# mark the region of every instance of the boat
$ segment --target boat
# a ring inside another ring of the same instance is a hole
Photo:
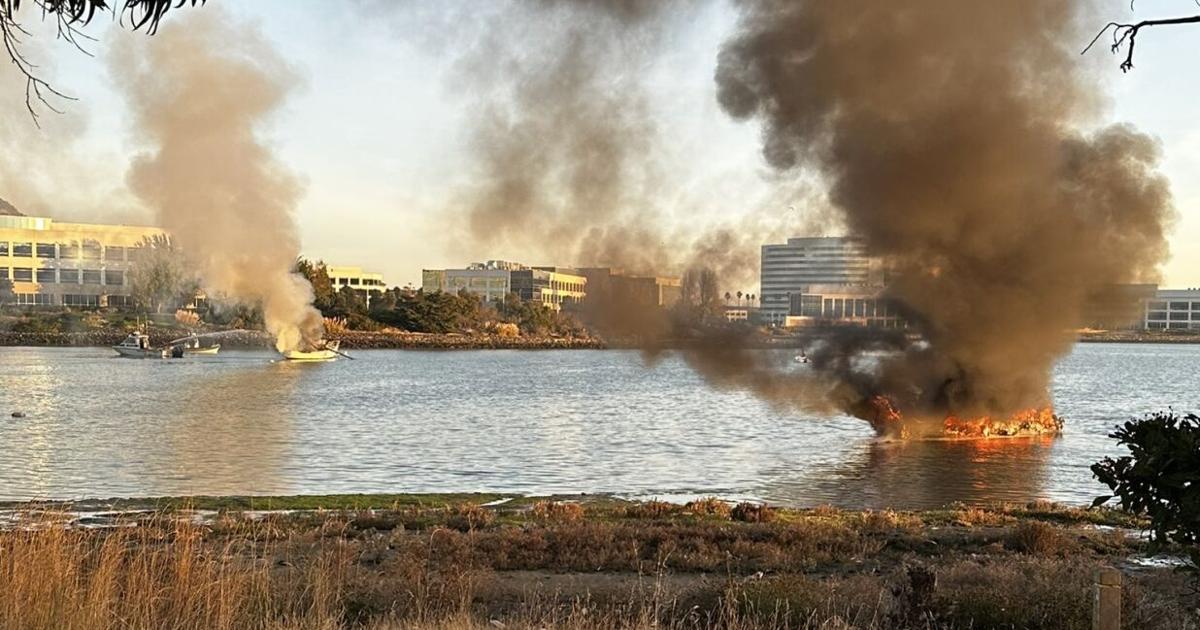
[[[111,347],[122,357],[131,358],[166,358],[166,350],[162,348],[155,348],[151,346],[149,336],[139,331],[135,331],[119,344]]]
[[[338,340],[326,341],[321,345],[310,350],[293,350],[282,353],[285,359],[291,361],[306,362],[329,361],[335,360],[341,354],[337,351],[340,344]]]
[[[206,346],[200,346],[200,337],[193,337],[186,340],[183,344],[184,353],[190,355],[217,355],[220,349],[220,344],[214,344]]]

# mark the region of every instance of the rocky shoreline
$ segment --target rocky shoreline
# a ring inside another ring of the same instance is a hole
[[[531,336],[508,337],[482,334],[471,335],[449,334],[347,332],[330,335],[341,342],[343,350],[374,349],[598,349],[604,348],[605,344],[598,338]],[[97,329],[77,332],[26,332],[0,331],[0,346],[93,347],[111,346],[120,343],[129,333],[119,329]],[[259,331],[231,331],[220,336],[217,341],[226,349],[271,349],[274,341],[267,333]],[[147,331],[153,344],[162,345],[192,333],[185,329],[152,327]]]

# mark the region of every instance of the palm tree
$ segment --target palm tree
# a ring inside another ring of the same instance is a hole
[[[724,300],[725,298],[726,305],[728,305],[732,298],[732,295],[727,290],[724,295]]]
[[[736,293],[739,302],[739,306],[741,306],[742,302],[743,292],[739,290]]]

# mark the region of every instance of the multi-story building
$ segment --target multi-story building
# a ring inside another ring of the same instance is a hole
[[[58,222],[50,218],[24,216],[10,210],[0,214],[0,281],[11,280],[12,304],[32,306],[70,306],[89,307],[126,306],[132,303],[128,272],[139,252],[138,246],[146,239],[164,235],[163,230],[152,227]]]
[[[366,272],[361,267],[351,266],[337,266],[327,265],[326,270],[334,290],[339,291],[344,287],[348,287],[367,299],[368,303],[374,298],[379,296],[387,288],[382,273]]]
[[[782,324],[791,311],[792,297],[807,292],[812,285],[879,286],[883,284],[882,264],[879,259],[868,256],[862,244],[853,238],[841,237],[789,238],[786,244],[768,244],[762,246],[760,300],[760,317],[768,324]]]
[[[841,325],[853,325],[877,328],[904,328],[907,324],[894,304],[889,300],[881,296],[879,287],[849,285],[845,284],[821,285],[807,285],[805,292],[792,294],[790,298],[789,314],[784,321],[784,326]]]
[[[515,271],[511,274],[513,290],[524,301],[537,302],[554,310],[560,310],[564,305],[568,306],[581,303],[586,296],[587,278],[574,269],[558,267],[535,267],[530,269]]]
[[[473,263],[464,269],[422,270],[422,290],[427,293],[439,291],[457,293],[464,290],[487,301],[500,301],[513,291],[511,275],[513,271],[527,269],[522,265],[505,261],[492,260],[485,263]]]
[[[594,299],[611,300],[618,304],[665,307],[675,304],[681,297],[681,281],[678,277],[626,275],[622,270],[605,267],[579,268],[579,273],[587,279],[587,291]]]
[[[1200,330],[1200,289],[1187,289],[1185,290],[1157,290],[1153,298],[1145,301],[1145,310],[1144,327],[1149,330],[1174,330],[1187,329]]]

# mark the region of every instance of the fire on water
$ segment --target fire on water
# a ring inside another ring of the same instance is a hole
[[[888,397],[880,395],[866,401],[863,417],[871,423],[881,435],[905,439],[915,437],[935,437],[961,439],[981,439],[1005,437],[1055,436],[1062,432],[1063,421],[1049,407],[1021,410],[1005,417],[982,416],[966,418],[950,415],[946,416],[939,426],[937,422],[910,420],[903,415]]]

